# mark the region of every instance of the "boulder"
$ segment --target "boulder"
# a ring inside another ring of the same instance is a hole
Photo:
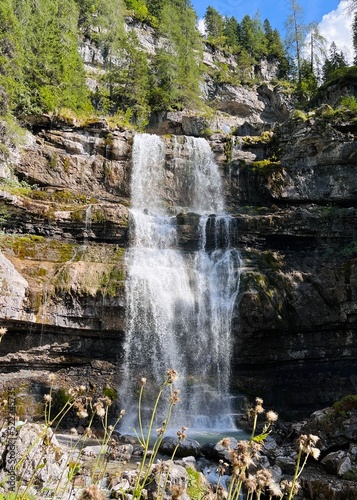
[[[193,456],[194,457],[199,457],[201,454],[201,448],[199,443],[195,440],[190,438],[186,438],[185,440],[180,441],[179,446],[175,454],[175,457],[180,458]],[[177,438],[167,436],[163,438],[163,439],[160,445],[159,451],[166,455],[172,456],[172,455],[177,444]]]

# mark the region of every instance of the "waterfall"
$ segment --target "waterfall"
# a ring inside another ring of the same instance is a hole
[[[162,382],[169,367],[179,372],[180,403],[177,408],[178,423],[191,427],[232,427],[229,387],[232,345],[231,340],[231,322],[234,305],[239,286],[240,256],[231,246],[232,220],[224,211],[222,182],[209,145],[205,139],[188,137],[174,143],[173,174],[175,178],[170,185],[167,181],[167,167],[165,163],[165,142],[155,135],[135,134],[133,154],[131,226],[131,245],[126,255],[127,273],[126,289],[127,313],[123,390],[125,406],[135,405],[134,386],[134,382],[144,376],[158,385]],[[199,245],[195,252],[186,253],[179,250],[175,211],[181,210],[184,204],[187,211],[199,213]],[[176,207],[169,206],[171,184],[185,186],[183,200],[178,200]]]

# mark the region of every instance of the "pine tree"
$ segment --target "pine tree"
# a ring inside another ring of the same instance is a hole
[[[268,54],[267,47],[267,41],[264,32],[260,16],[258,11],[253,20],[249,15],[244,16],[240,25],[240,43],[245,50],[250,56],[252,59],[252,63],[257,63],[263,57]]]
[[[208,6],[204,17],[208,40],[214,43],[221,43],[223,35],[224,29],[224,21],[222,16],[217,10],[210,6]]]
[[[357,13],[355,13],[354,16],[354,18],[352,26],[353,46],[354,50],[354,59],[353,61],[354,65],[357,65]]]
[[[152,78],[153,84],[150,103],[157,109],[159,105],[158,95],[163,95],[163,104],[170,102],[170,107],[174,109],[181,109],[186,106],[193,106],[197,103],[199,94],[199,83],[201,76],[202,45],[200,35],[196,27],[196,15],[189,2],[185,0],[172,0],[164,5],[160,18],[159,33],[167,37],[168,41],[165,50],[172,60],[164,57],[162,52],[154,59],[155,63],[152,69]],[[160,82],[165,82],[164,88],[160,89]],[[167,63],[166,71],[163,62],[166,58]]]
[[[290,50],[294,52],[296,62],[297,66],[298,80],[299,82],[301,79],[301,67],[302,55],[301,55],[304,42],[307,31],[307,27],[303,21],[303,11],[302,7],[298,4],[297,0],[289,0],[290,8],[291,12],[287,19],[285,23],[286,31],[286,43]]]
[[[339,52],[334,41],[330,46],[329,53],[329,57],[326,59],[322,69],[323,73],[323,78],[325,82],[329,80],[332,76],[334,71],[338,69],[347,67],[347,63],[343,51]]]
[[[231,49],[234,53],[237,51],[239,43],[238,32],[238,28],[239,24],[235,17],[224,17],[224,25],[223,34],[225,38],[225,42],[227,47]]]

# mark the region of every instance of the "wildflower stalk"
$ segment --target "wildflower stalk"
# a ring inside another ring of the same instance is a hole
[[[299,450],[296,465],[290,491],[289,495],[288,500],[290,500],[293,498],[294,494],[294,488],[298,478],[300,474],[299,475],[299,470],[302,453],[302,449],[300,447]]]
[[[257,425],[258,414],[256,411],[254,414],[253,426],[251,435],[249,440],[249,444],[251,444],[255,436],[256,427]]]
[[[103,479],[105,472],[105,466],[106,464],[104,460],[102,466],[98,468],[100,462],[100,458],[103,453],[107,451],[109,440],[110,440],[115,429],[118,424],[124,415],[124,411],[122,410],[119,416],[116,420],[113,426],[108,426],[108,405],[106,408],[104,420],[102,423],[104,431],[104,436],[102,440],[101,447],[100,451],[95,464],[92,477],[94,477],[95,472],[98,467],[97,475],[97,480]]]
[[[147,434],[147,438],[142,440],[140,444],[143,446],[144,450],[143,458],[142,458],[136,482],[134,489],[134,498],[140,498],[142,486],[140,484],[141,477],[145,466],[145,464],[149,449],[149,444],[151,436],[154,420],[156,414],[159,401],[160,401],[163,390],[166,385],[166,381],[161,387],[155,402],[151,417]],[[141,425],[141,432],[142,434],[142,423]],[[140,416],[140,423],[141,421],[141,414]],[[144,480],[142,484],[145,482],[145,477]],[[142,389],[141,394],[142,396]]]
[[[142,412],[141,407],[143,394],[144,386],[146,383],[146,379],[144,378],[141,379],[141,384],[139,396],[138,405],[138,415],[139,425],[141,441],[143,444],[145,440],[143,431],[142,418]]]
[[[62,488],[62,493],[58,500],[62,500],[67,488],[68,484],[71,484],[71,491],[73,488],[73,481],[77,470],[78,470],[80,463],[79,457],[82,450],[83,450],[89,435],[89,431],[91,428],[95,414],[93,412],[87,426],[86,431],[88,431],[84,433],[78,455],[74,462],[68,462],[69,470],[66,481]],[[61,480],[63,476],[61,474],[61,478],[58,482],[54,495],[55,499],[57,494],[61,485]],[[71,458],[69,454],[68,460]]]
[[[241,472],[237,482],[234,489],[234,491],[233,488],[235,481],[236,480],[232,480],[230,484],[229,490],[227,498],[233,500],[236,498],[240,498],[239,497],[243,483],[243,481],[241,478],[245,473],[246,467],[244,467]],[[233,493],[232,494],[232,489],[233,491]]]
[[[133,498],[141,498],[141,492],[145,485],[149,476],[153,464],[155,460],[164,435],[167,429],[171,417],[172,409],[177,400],[173,400],[172,382],[176,379],[177,373],[173,370],[167,370],[168,377],[161,386],[155,401],[150,420],[146,438],[144,437],[141,415],[141,403],[143,391],[140,391],[140,409],[139,422],[141,437],[142,438],[138,440],[143,447],[144,451],[133,492]],[[153,427],[158,407],[160,401],[164,390],[168,385],[170,388],[170,402],[166,418],[160,430],[159,435],[155,441],[149,461],[147,465],[146,464]],[[142,379],[142,389],[146,382],[146,379]],[[146,465],[146,473],[143,472]]]
[[[178,440],[171,456],[170,460],[170,464],[168,468],[166,473],[165,478],[162,489],[162,494],[160,497],[160,491],[158,494],[158,500],[164,497],[169,475],[172,468],[173,461],[180,444],[182,440],[186,439],[186,435],[185,432],[187,429],[183,426],[181,430],[177,432],[178,438]]]

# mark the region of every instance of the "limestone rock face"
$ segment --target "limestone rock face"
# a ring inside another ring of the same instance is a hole
[[[274,103],[277,94],[265,83],[259,89],[258,104],[243,92],[241,98],[259,114],[268,117],[255,122],[220,112],[214,116],[221,130],[209,135],[209,141],[219,164],[225,190],[227,209],[232,215],[232,245],[240,249],[242,259],[241,282],[233,319],[233,391],[263,396],[269,406],[289,415],[310,413],[355,390],[353,384],[357,355],[356,331],[357,321],[356,199],[355,160],[356,132],[352,125],[326,124],[318,117],[302,123],[290,120],[276,131],[261,132],[266,125],[282,119],[289,107],[274,106],[271,115],[266,102]],[[31,367],[39,369],[107,362],[116,363],[120,372],[125,326],[125,250],[129,245],[131,161],[133,132],[112,128],[103,120],[86,125],[64,123],[48,116],[28,118],[33,133],[21,150],[14,151],[12,179],[4,175],[0,191],[0,227],[1,325],[9,328],[0,345],[0,366],[7,371]],[[180,206],[173,213],[177,223],[179,248],[188,253],[197,250],[199,243],[199,215],[186,212],[190,183],[181,181],[177,171],[187,169],[187,156],[181,144],[187,140],[182,134],[199,135],[212,122],[191,112],[173,112],[157,122],[156,127],[168,131],[171,127],[177,135],[162,137],[166,144],[165,177],[158,187],[167,207]],[[207,249],[213,249],[216,244],[209,222],[207,229]],[[274,154],[274,162],[266,160]],[[23,184],[14,186],[15,179]]]
[[[247,165],[233,172],[233,182],[237,187],[239,196],[248,207],[237,207],[238,246],[242,248],[243,268],[240,297],[236,320],[236,347],[234,360],[237,386],[244,391],[252,386],[277,409],[290,412],[298,409],[303,413],[319,408],[355,390],[352,382],[353,368],[357,355],[357,346],[355,337],[357,304],[356,299],[357,268],[355,230],[356,218],[356,165],[354,154],[356,137],[351,128],[341,128],[317,122],[297,125],[289,122],[281,134],[282,154],[280,163],[259,168]]]

